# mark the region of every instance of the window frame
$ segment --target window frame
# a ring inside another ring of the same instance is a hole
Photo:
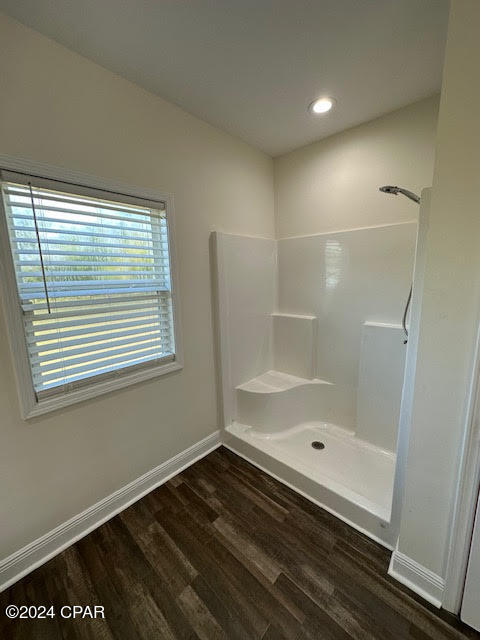
[[[0,271],[1,291],[7,330],[20,406],[21,416],[25,420],[147,380],[183,369],[183,356],[181,328],[179,286],[175,240],[175,220],[173,196],[153,190],[134,186],[103,178],[42,163],[33,162],[10,156],[0,154],[0,170],[23,173],[35,177],[37,186],[42,182],[55,181],[65,183],[65,188],[71,188],[73,194],[97,197],[102,194],[103,198],[118,201],[127,198],[155,202],[165,202],[169,246],[170,268],[172,291],[173,327],[175,343],[175,359],[171,362],[155,364],[131,372],[119,370],[118,376],[107,380],[96,381],[92,377],[92,383],[62,394],[41,400],[37,400],[33,384],[31,368],[27,348],[22,312],[18,298],[15,269],[11,253],[6,213],[0,197]]]

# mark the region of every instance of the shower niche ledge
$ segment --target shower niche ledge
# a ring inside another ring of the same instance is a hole
[[[314,378],[316,367],[315,356],[316,350],[314,346],[316,342],[317,324],[317,317],[313,315],[303,315],[288,313],[276,312],[271,314],[273,334],[273,358],[274,370],[309,380]]]
[[[332,384],[328,381],[315,378],[315,345],[317,316],[276,312],[271,314],[273,339],[273,368],[235,387],[237,412],[236,420],[260,432],[269,433],[287,429],[299,423],[314,420],[320,415],[324,415],[329,403],[330,391]]]

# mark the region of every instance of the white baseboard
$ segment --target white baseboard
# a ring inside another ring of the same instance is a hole
[[[438,608],[441,607],[445,585],[444,579],[399,551],[395,549],[392,554],[388,571],[388,574]]]
[[[205,438],[111,494],[72,518],[0,561],[0,592],[49,560],[128,507],[139,499],[218,447],[222,444],[221,431],[216,431]],[[439,576],[395,549],[392,554],[388,571],[390,575],[435,606],[440,608],[446,582]],[[228,448],[256,465],[261,466],[228,444]],[[277,479],[303,495],[302,491],[281,479]],[[268,470],[264,469],[269,474],[277,477]],[[364,532],[371,538],[372,533]]]
[[[221,445],[220,431],[216,431],[200,441],[106,497],[77,515],[0,561],[0,591],[5,589],[80,539],[166,481]]]

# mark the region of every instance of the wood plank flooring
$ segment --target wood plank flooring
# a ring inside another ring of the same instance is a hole
[[[0,595],[0,638],[9,640],[34,639],[151,640],[155,639],[248,640],[367,640],[449,640],[480,637],[452,616],[438,612],[387,576],[389,552],[222,447],[156,490]],[[3,613],[7,604],[55,606],[55,619],[9,621]],[[88,605],[104,605],[105,619],[62,620],[58,614],[62,605]]]

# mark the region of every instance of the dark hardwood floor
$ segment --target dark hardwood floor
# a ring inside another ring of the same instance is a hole
[[[0,639],[156,639],[301,640],[379,639],[442,640],[480,637],[454,617],[437,611],[387,576],[389,552],[222,447],[190,467],[0,595]],[[55,619],[9,621],[3,613],[8,604],[55,606]],[[62,605],[104,605],[105,619],[61,619],[58,613]]]

